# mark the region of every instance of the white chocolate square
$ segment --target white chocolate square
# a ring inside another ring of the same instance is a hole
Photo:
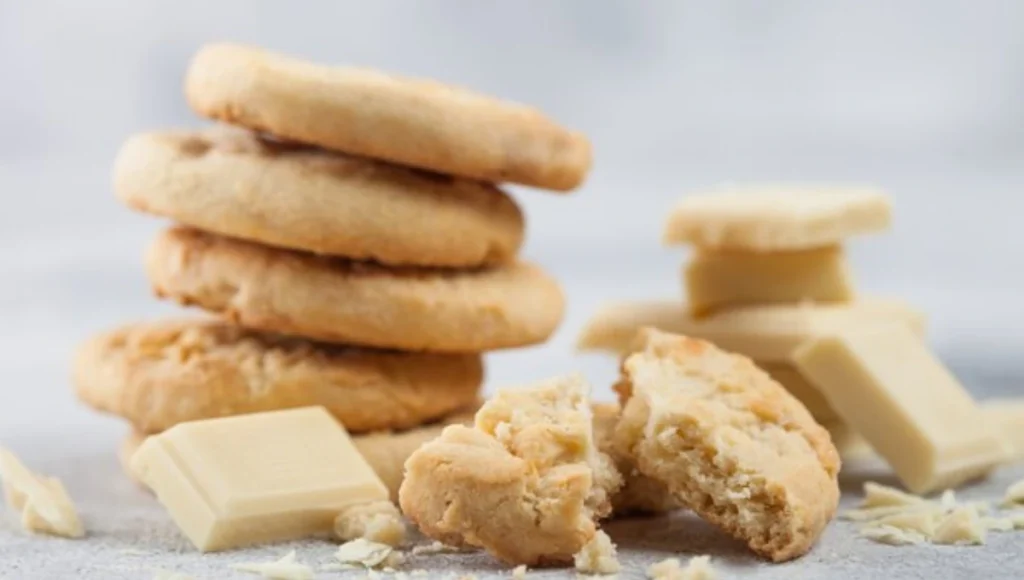
[[[854,287],[851,273],[842,249],[836,245],[817,249],[767,253],[703,250],[697,252],[684,268],[683,277],[687,301],[694,316],[700,316],[716,310],[731,307],[762,304],[812,302],[821,303],[848,302],[854,298]]]
[[[159,435],[149,437],[130,461],[134,474],[155,492],[175,522],[198,549],[204,552],[331,533],[335,517],[345,508],[355,504],[388,499],[387,490],[356,449],[342,426],[321,406],[182,423]]]
[[[889,324],[843,331],[811,341],[797,350],[794,357],[796,366],[825,397],[847,425],[863,436],[890,465],[909,490],[920,494],[951,487],[986,473],[1007,459],[1010,446],[958,381],[929,351],[922,340],[905,325]]]

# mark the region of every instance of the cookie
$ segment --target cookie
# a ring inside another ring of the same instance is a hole
[[[175,228],[161,234],[148,252],[146,270],[157,295],[209,310],[247,328],[306,337],[321,341],[414,351],[476,352],[534,344],[547,340],[563,316],[564,300],[559,284],[537,267],[523,262],[476,270],[400,269],[282,250],[184,228]]]
[[[130,325],[96,336],[79,347],[74,364],[74,381],[79,399],[99,410],[122,416],[143,433],[157,433],[185,421],[289,408],[320,405],[328,409],[351,432],[409,428],[440,418],[475,402],[484,375],[480,355],[440,355],[385,352],[319,344],[299,339],[249,332],[219,321],[199,320],[177,320]]]
[[[854,235],[886,230],[891,224],[891,203],[881,191],[864,187],[798,186],[779,185],[735,188],[686,196],[672,211],[663,234],[665,244],[692,244],[705,249],[771,252],[806,250],[835,245]]]
[[[597,534],[596,520],[611,514],[610,499],[621,485],[621,478],[610,458],[598,450],[593,435],[591,410],[587,400],[588,388],[579,376],[567,376],[526,388],[501,390],[478,411],[474,427],[450,426],[438,438],[420,447],[405,464],[406,475],[399,494],[402,511],[427,536],[450,545],[482,547],[505,563],[533,565],[568,563]]]
[[[619,405],[610,403],[596,403],[592,405],[594,438],[599,450],[607,454],[613,461],[623,480],[623,485],[611,498],[613,514],[618,517],[640,514],[657,514],[671,511],[682,507],[665,485],[640,473],[633,458],[617,449],[614,443],[614,432],[621,415]]]
[[[386,431],[352,435],[353,443],[388,489],[393,502],[398,502],[398,491],[404,475],[403,467],[406,460],[416,449],[439,436],[446,426],[456,424],[471,424],[473,420],[473,413],[468,411],[450,415],[439,422],[398,432]],[[133,430],[122,442],[118,454],[122,466],[129,477],[135,479],[129,466],[131,457],[148,435]]]
[[[637,352],[624,359],[621,378],[616,387],[624,403],[622,417],[616,429],[615,442],[621,452],[635,458],[639,471],[667,486],[679,501],[703,518],[746,543],[755,552],[776,562],[796,558],[809,550],[834,515],[839,497],[837,477],[841,462],[826,430],[815,422],[802,404],[746,357],[725,352],[704,341],[648,329],[640,333]]]
[[[513,261],[524,237],[523,213],[508,195],[491,185],[403,168],[374,161],[261,139],[248,131],[219,128],[203,131],[154,132],[133,136],[122,146],[114,165],[114,190],[121,201],[134,209],[162,216],[209,231],[275,246],[399,265],[466,267]]]
[[[397,77],[370,70],[314,64],[250,47],[231,44],[212,44],[201,49],[191,62],[186,78],[186,97],[193,110],[204,116],[324,148],[443,173],[492,182],[506,181],[561,191],[572,190],[582,182],[591,164],[590,142],[582,135],[563,128],[533,109],[431,81]]]

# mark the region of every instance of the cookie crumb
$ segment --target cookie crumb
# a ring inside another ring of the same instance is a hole
[[[577,571],[589,574],[609,575],[619,572],[621,567],[616,557],[616,549],[614,544],[604,531],[597,531],[591,540],[581,548],[580,552],[574,555],[574,562]]]
[[[527,572],[527,566],[523,565],[519,565],[513,569],[512,573],[512,577],[518,580],[526,578]]]
[[[6,502],[11,508],[20,512],[22,526],[24,530],[69,538],[81,538],[86,534],[72,501],[62,483],[56,478],[43,476],[32,472],[10,451],[0,448],[0,477],[3,481],[3,489]]]
[[[276,561],[264,563],[231,564],[230,568],[237,571],[258,574],[266,578],[277,580],[310,580],[315,576],[312,568],[296,561],[296,552],[292,551]]]
[[[686,568],[682,568],[678,558],[668,558],[651,565],[647,570],[647,576],[653,580],[713,580],[717,579],[717,574],[710,564],[710,556],[704,555],[691,558]]]
[[[404,559],[401,553],[394,550],[392,546],[360,538],[340,545],[334,557],[343,564],[355,564],[366,568],[389,567],[394,568],[400,565]]]
[[[396,506],[389,501],[377,501],[352,506],[344,510],[335,518],[334,529],[336,534],[343,542],[361,538],[373,542],[394,546],[399,546],[405,541],[406,529],[401,515]]]
[[[958,507],[945,517],[938,526],[932,539],[935,544],[960,544],[977,545],[984,544],[986,532],[976,511],[969,507]]]

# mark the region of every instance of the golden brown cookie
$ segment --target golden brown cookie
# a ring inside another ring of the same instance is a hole
[[[558,283],[536,266],[522,262],[478,270],[397,269],[282,250],[184,228],[175,228],[160,234],[147,255],[147,272],[157,294],[185,304],[200,306],[247,328],[306,337],[320,341],[415,351],[452,352],[478,352],[544,342],[561,322],[565,302]]]
[[[508,195],[491,185],[404,168],[370,160],[260,139],[249,131],[217,128],[203,131],[168,131],[133,135],[122,147],[114,166],[114,188],[119,198],[131,208],[163,216],[209,231],[286,248],[400,265],[467,267],[513,261],[522,242],[525,226],[521,211]]]
[[[439,436],[446,426],[456,424],[472,424],[473,412],[459,412],[443,419],[439,422],[402,431],[385,431],[352,435],[352,441],[361,454],[389,490],[392,501],[398,502],[398,491],[404,476],[404,463],[416,449]],[[133,430],[121,443],[118,455],[125,472],[131,479],[136,480],[129,466],[131,457],[148,435]]]
[[[564,129],[534,109],[430,81],[397,77],[370,70],[319,65],[250,47],[231,44],[211,44],[200,50],[191,63],[186,78],[186,96],[193,109],[201,115],[325,148],[414,167],[491,182],[508,181],[556,190],[572,190],[582,182],[592,162],[589,142],[583,135]]]
[[[647,329],[640,333],[637,351],[623,362],[621,379],[616,386],[625,404],[614,438],[621,452],[634,457],[641,472],[665,484],[685,506],[742,541],[759,554],[776,562],[792,559],[808,552],[835,513],[839,496],[837,477],[841,462],[827,431],[813,420],[803,405],[746,357],[721,351],[709,342]]]
[[[79,398],[94,408],[124,417],[143,433],[157,433],[185,421],[288,408],[318,405],[325,407],[351,432],[409,428],[445,416],[474,402],[484,374],[480,355],[441,355],[386,352],[318,344],[299,339],[249,332],[219,321],[199,320],[177,320],[130,325],[96,336],[79,347],[74,366],[74,380]]]
[[[611,513],[610,499],[621,485],[621,478],[610,458],[598,450],[593,435],[591,410],[587,400],[588,388],[578,375],[549,380],[532,387],[502,390],[478,411],[474,427],[450,426],[438,438],[420,447],[406,462],[406,476],[399,493],[403,512],[425,535],[447,544],[478,546],[507,563],[531,565],[572,562],[574,555],[596,535],[596,520]]]
[[[623,480],[623,485],[611,498],[614,516],[618,517],[636,514],[658,514],[678,509],[682,506],[663,483],[643,475],[637,468],[633,458],[621,452],[614,444],[615,429],[621,415],[619,405],[611,403],[596,403],[592,405],[594,438],[599,450],[607,454],[613,461]]]

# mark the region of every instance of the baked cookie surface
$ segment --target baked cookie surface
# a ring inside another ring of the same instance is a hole
[[[409,428],[440,418],[474,403],[484,375],[480,355],[441,355],[398,353],[330,346],[287,337],[250,332],[221,322],[206,320],[175,320],[131,325],[97,335],[80,346],[74,364],[74,381],[78,397],[93,408],[123,417],[142,433],[157,433],[185,421],[306,406],[324,406],[351,432]]]
[[[146,270],[156,293],[186,305],[195,305],[221,315],[239,325],[258,330],[301,336],[327,342],[416,351],[449,352],[476,352],[534,344],[546,340],[561,321],[565,302],[558,283],[536,266],[523,262],[476,270],[400,269],[286,251],[184,228],[175,228],[160,234],[147,255]]]
[[[839,244],[850,236],[886,230],[891,224],[891,203],[884,193],[873,188],[805,185],[773,185],[730,188],[712,192],[691,194],[678,203],[671,212],[663,234],[665,244],[692,244],[706,249],[735,250],[753,252],[772,252],[814,249]]]
[[[586,399],[587,388],[579,376],[557,378],[528,388],[502,390],[478,411],[474,427],[452,426],[445,429],[441,436],[418,449],[406,462],[406,477],[399,492],[403,513],[429,537],[447,544],[479,546],[507,563],[532,565],[571,562],[575,554],[596,535],[596,520],[611,513],[611,498],[621,484],[621,477],[606,454],[599,451],[593,438],[591,410]]]
[[[513,261],[524,237],[524,216],[510,196],[493,186],[260,138],[251,132],[224,127],[200,131],[170,131],[139,134],[128,139],[119,152],[114,167],[114,189],[119,199],[130,207],[210,231],[275,246],[358,259],[371,259],[386,264],[462,267]]]
[[[804,407],[749,359],[720,350],[704,341],[648,329],[640,333],[637,351],[624,360],[620,382],[615,386],[624,401],[623,416],[616,429],[615,440],[622,453],[634,457],[641,472],[665,484],[686,507],[746,543],[755,552],[774,561],[786,561],[808,552],[836,511],[839,495],[837,476],[841,463],[827,431],[813,420]]]
[[[556,190],[572,190],[582,182],[592,162],[589,142],[584,136],[561,127],[533,109],[430,81],[396,77],[369,70],[318,65],[251,47],[232,44],[209,44],[193,57],[186,78],[186,96],[192,108],[201,115],[304,143],[399,164],[491,182],[508,181]]]

